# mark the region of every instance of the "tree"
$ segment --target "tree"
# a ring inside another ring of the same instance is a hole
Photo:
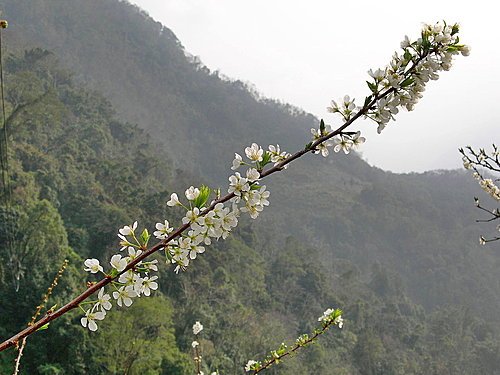
[[[482,189],[496,202],[500,201],[500,189],[497,184],[500,180],[500,152],[497,146],[493,143],[492,150],[489,154],[482,148],[476,150],[469,146],[459,149],[462,156],[463,164],[466,169],[473,171],[473,176],[478,182]],[[479,198],[474,197],[476,207],[488,215],[486,219],[477,220],[478,222],[489,223],[494,223],[500,221],[500,207],[492,208],[485,208],[480,202]],[[498,235],[490,238],[480,237],[479,242],[483,245],[489,242],[500,240]],[[497,230],[500,231],[500,225],[497,225]]]
[[[105,272],[97,259],[91,257],[85,261],[85,270],[93,274],[104,273],[104,277],[90,285],[88,289],[61,308],[46,316],[0,345],[0,350],[7,348],[49,322],[78,307],[83,310],[82,325],[94,332],[109,310],[111,296],[105,288],[113,288],[112,295],[118,306],[130,306],[136,298],[142,295],[147,296],[158,287],[151,273],[157,270],[156,262],[145,259],[158,251],[164,251],[167,263],[175,264],[175,273],[184,270],[200,256],[213,239],[225,239],[237,224],[240,214],[248,213],[254,220],[269,202],[269,192],[259,182],[268,176],[286,169],[293,161],[310,153],[328,156],[331,150],[347,154],[365,141],[360,132],[346,131],[358,118],[366,117],[377,123],[380,133],[401,107],[412,111],[427,82],[438,78],[438,71],[450,69],[452,56],[461,53],[466,56],[469,51],[468,47],[458,43],[458,25],[448,25],[444,23],[432,26],[426,25],[417,41],[412,42],[407,38],[402,42],[403,54],[394,57],[388,67],[369,72],[371,80],[368,84],[370,92],[360,107],[355,104],[355,100],[346,95],[339,103],[332,101],[330,112],[340,115],[343,124],[334,130],[322,120],[318,129],[312,129],[313,139],[303,148],[292,155],[279,149],[279,145],[270,145],[266,151],[255,143],[245,149],[246,160],[236,153],[232,168],[249,167],[243,177],[238,171],[229,178],[228,194],[221,196],[220,189],[213,190],[205,186],[197,188],[192,186],[186,190],[184,204],[174,192],[167,204],[183,208],[186,212],[178,228],[172,228],[168,220],[156,224],[156,230],[153,234],[159,242],[152,246],[148,246],[152,236],[147,229],[139,231],[137,222],[122,227],[119,231],[123,253],[114,254],[110,261],[112,268]],[[259,372],[280,361],[311,342],[333,325],[342,326],[341,310],[328,309],[319,319],[321,326],[310,336],[302,335],[291,348],[283,344],[262,361],[249,361],[246,366],[247,371]],[[85,301],[89,296],[99,293],[97,301]]]

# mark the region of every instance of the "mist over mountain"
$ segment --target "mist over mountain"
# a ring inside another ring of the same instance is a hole
[[[370,166],[357,155],[334,154],[327,159],[310,154],[265,182],[271,192],[271,206],[255,221],[245,220],[232,241],[216,245],[179,280],[169,271],[163,271],[166,317],[180,312],[187,319],[202,317],[214,331],[213,363],[228,371],[264,348],[255,344],[260,336],[264,345],[273,342],[265,330],[274,326],[285,338],[308,327],[329,303],[341,304],[355,327],[311,351],[305,358],[276,373],[311,373],[305,362],[318,362],[315,374],[346,373],[362,374],[419,373],[445,374],[453,362],[453,373],[492,373],[500,358],[498,342],[500,287],[498,246],[479,247],[477,238],[486,228],[475,223],[474,196],[482,194],[474,180],[464,171],[437,171],[420,174],[393,174]],[[7,74],[10,90],[24,98],[30,83],[46,98],[15,119],[13,135],[17,190],[26,192],[18,204],[28,204],[33,213],[45,204],[61,236],[61,248],[77,257],[107,257],[114,245],[116,228],[138,218],[149,225],[162,219],[168,194],[194,184],[206,183],[224,190],[234,154],[255,141],[263,146],[279,143],[283,149],[291,152],[303,148],[310,138],[310,128],[319,126],[317,118],[291,105],[264,98],[243,82],[225,79],[222,73],[211,71],[181,46],[173,31],[155,21],[137,7],[119,0],[2,0],[0,6],[10,25],[4,40],[12,54]],[[169,320],[163,327],[170,350],[155,373],[182,373],[190,369],[174,358],[189,351],[189,325]],[[40,351],[32,360],[31,370],[44,373],[34,362],[56,363],[68,373],[85,373],[88,369],[72,367]],[[120,367],[101,356],[95,373],[112,373]],[[89,347],[67,346],[74,354],[80,350],[89,356],[102,350],[102,342]],[[22,304],[26,316],[37,299],[34,295]],[[344,351],[328,359],[328,350],[341,344]],[[20,321],[10,321],[0,330],[2,337]],[[470,356],[453,357],[458,348],[471,349]],[[250,337],[245,336],[242,321],[256,331]],[[163,309],[141,301],[143,310]],[[29,209],[19,217],[34,215]],[[3,291],[2,300],[13,295]],[[231,305],[226,317],[223,306]],[[198,297],[204,288],[212,291]]]

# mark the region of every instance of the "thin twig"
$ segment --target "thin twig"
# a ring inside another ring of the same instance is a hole
[[[37,306],[36,310],[31,319],[27,326],[33,325],[43,309],[59,280],[62,276],[68,264],[68,260],[66,258],[63,263],[43,297],[41,303]],[[26,345],[27,337],[24,337],[20,346],[19,345],[18,353],[17,357],[15,361],[15,366],[14,370],[13,375],[18,375],[19,370],[20,366],[20,362],[23,354],[23,351]]]

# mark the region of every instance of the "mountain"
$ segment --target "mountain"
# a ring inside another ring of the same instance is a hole
[[[485,363],[496,363],[494,339],[500,321],[496,313],[500,307],[499,256],[494,246],[480,248],[476,240],[484,228],[477,224],[472,197],[479,194],[477,184],[463,171],[445,171],[398,175],[370,167],[356,155],[336,155],[328,159],[310,155],[266,182],[272,194],[271,205],[256,222],[245,221],[234,242],[217,245],[222,254],[210,256],[180,281],[164,274],[169,283],[162,292],[171,299],[175,309],[194,319],[199,313],[217,330],[215,355],[222,369],[237,357],[240,362],[259,349],[242,338],[240,319],[248,319],[266,344],[272,340],[263,333],[270,326],[289,337],[304,320],[315,317],[325,300],[341,304],[359,326],[343,336],[345,352],[334,360],[349,362],[349,373],[386,373],[404,363],[424,363],[426,356],[433,356],[437,373],[454,361],[451,353],[473,341],[475,371]],[[203,182],[224,188],[233,155],[254,141],[263,145],[279,143],[287,152],[302,148],[310,140],[309,128],[318,126],[316,118],[292,106],[263,98],[240,81],[229,81],[188,54],[172,31],[158,23],[135,6],[115,0],[81,0],[49,1],[3,0],[0,5],[10,24],[4,40],[17,58],[12,57],[8,79],[13,87],[39,78],[39,94],[61,103],[49,110],[40,105],[19,119],[19,130],[14,133],[20,176],[25,172],[39,189],[40,200],[48,200],[62,218],[70,247],[81,256],[106,257],[113,245],[116,228],[137,218],[151,223],[162,218],[167,193]],[[189,348],[188,324],[175,327],[180,349]],[[447,349],[440,343],[461,325],[462,318],[474,323],[461,327],[463,335],[453,336]],[[48,75],[37,64],[55,65],[56,58],[65,69]],[[221,289],[220,295],[195,296],[208,285]],[[214,299],[232,306],[229,316],[209,302]],[[389,328],[380,321],[397,317],[399,323]],[[233,353],[236,342],[245,343],[241,353]],[[326,365],[325,351],[312,351]],[[279,322],[283,316],[291,319],[293,328]],[[29,129],[30,117],[37,119],[38,127]],[[235,331],[223,333],[221,320]],[[111,100],[87,91],[86,85]],[[45,56],[41,48],[53,51],[53,57]],[[448,324],[447,329],[437,332],[432,328]],[[460,371],[468,373],[462,357]],[[47,86],[57,91],[55,100]],[[259,315],[266,317],[267,323],[257,320]],[[325,367],[316,373],[331,373]],[[59,125],[48,126],[57,118]],[[313,315],[306,307],[317,309]],[[367,329],[376,320],[376,328]],[[486,321],[475,321],[475,315]]]
[[[51,1],[40,1],[36,3],[23,1],[0,2],[5,15],[11,20],[7,42],[15,48],[43,47],[55,52],[63,64],[78,74],[77,78],[101,92],[110,99],[120,116],[128,122],[135,123],[146,129],[166,147],[174,162],[185,169],[194,170],[206,178],[225,176],[225,168],[218,163],[230,163],[234,150],[243,147],[249,140],[273,142],[281,141],[287,148],[302,147],[309,131],[308,127],[314,121],[313,117],[289,105],[279,105],[272,101],[257,101],[254,94],[248,91],[242,82],[231,82],[222,80],[217,73],[212,73],[196,59],[189,56],[171,30],[154,21],[137,8],[124,2],[103,0],[55,2]]]

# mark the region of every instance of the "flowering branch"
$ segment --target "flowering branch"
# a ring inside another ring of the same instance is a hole
[[[194,340],[191,345],[193,349],[194,354],[193,359],[194,362],[196,367],[196,375],[203,375],[203,371],[202,373],[201,368],[202,357],[201,352],[200,345],[198,341]],[[193,333],[196,337],[203,329],[203,325],[198,321],[195,321],[197,322],[193,325]]]
[[[157,288],[149,272],[158,270],[154,262],[145,262],[146,258],[160,250],[164,250],[167,263],[176,265],[174,272],[184,271],[197,256],[205,251],[202,244],[210,246],[212,239],[226,238],[231,230],[236,226],[241,213],[248,213],[254,220],[268,203],[269,191],[258,183],[264,178],[287,168],[290,163],[308,153],[320,153],[326,157],[329,153],[329,147],[333,147],[334,152],[342,151],[347,154],[365,141],[360,132],[345,132],[348,127],[361,117],[370,119],[377,123],[379,134],[402,107],[410,111],[421,97],[427,82],[439,78],[438,71],[451,68],[452,56],[458,54],[469,55],[469,48],[459,43],[458,35],[459,28],[457,24],[449,25],[443,22],[433,26],[425,25],[418,40],[411,43],[407,36],[401,44],[403,55],[395,54],[387,67],[368,72],[373,80],[367,83],[372,94],[366,97],[362,106],[356,106],[349,96],[345,96],[339,105],[333,100],[329,112],[340,114],[343,124],[333,130],[321,120],[319,129],[310,129],[314,139],[302,149],[292,155],[281,151],[279,146],[269,145],[269,151],[265,151],[254,143],[244,150],[248,161],[244,161],[240,154],[235,154],[232,169],[237,169],[243,165],[249,167],[244,178],[238,171],[229,178],[228,193],[222,197],[218,193],[207,207],[212,190],[205,186],[197,188],[191,186],[185,193],[188,204],[181,203],[175,192],[166,205],[183,207],[187,211],[181,225],[176,229],[170,227],[168,221],[156,224],[155,237],[160,240],[155,246],[147,247],[151,236],[146,229],[138,236],[136,222],[119,230],[121,250],[128,250],[127,258],[115,253],[111,259],[111,270],[106,274],[96,258],[85,260],[86,271],[93,273],[104,273],[104,278],[95,283],[91,283],[87,290],[55,312],[50,312],[32,325],[0,344],[0,351],[12,346],[44,325],[75,308],[81,308],[86,314],[81,320],[82,325],[93,331],[97,329],[96,320],[102,320],[111,306],[110,295],[105,293],[105,289],[109,284],[114,289],[113,296],[119,306],[131,306],[134,297],[150,294],[150,290]],[[98,301],[83,302],[98,291]],[[91,303],[92,307],[86,310],[81,305]],[[223,205],[227,202],[231,202],[231,208]]]
[[[282,360],[284,358],[288,356],[293,356],[299,349],[303,348],[316,341],[316,339],[327,331],[331,326],[336,325],[341,329],[343,326],[342,310],[337,309],[327,309],[318,320],[321,322],[321,327],[314,330],[312,336],[305,334],[298,337],[293,346],[289,347],[283,343],[280,345],[279,349],[271,351],[269,356],[267,356],[262,362],[253,360],[248,361],[245,367],[245,372],[253,371],[253,375],[260,373],[275,364],[279,364]]]
[[[487,153],[482,147],[477,151],[470,146],[468,146],[464,149],[460,147],[459,151],[462,155],[463,164],[465,169],[473,171],[473,176],[478,182],[482,189],[492,197],[495,201],[500,201],[500,189],[497,184],[500,178],[493,179],[484,177],[483,169],[494,173],[500,173],[500,151],[497,146],[493,143],[491,153]],[[482,206],[478,197],[473,197],[477,208],[485,212],[489,215],[489,219],[479,219],[475,222],[492,222],[500,219],[500,207],[493,209],[489,209]],[[498,236],[487,239],[481,235],[479,239],[480,244],[484,245],[489,242],[500,240],[500,236]],[[500,224],[496,227],[500,232]]]

